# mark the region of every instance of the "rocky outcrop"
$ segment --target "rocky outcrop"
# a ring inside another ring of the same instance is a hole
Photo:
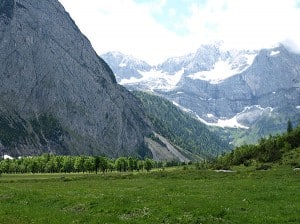
[[[144,138],[150,131],[149,123],[145,117],[138,100],[124,88],[117,84],[113,73],[109,67],[94,51],[89,41],[81,32],[62,6],[57,0],[5,0],[0,3],[0,93],[1,117],[6,126],[14,128],[17,124],[23,127],[26,132],[24,138],[6,145],[7,150],[19,155],[27,154],[26,148],[35,148],[34,153],[51,152],[74,154],[103,154],[115,157],[121,155],[146,155],[147,151],[144,146]],[[53,124],[55,130],[46,130]],[[6,140],[1,138],[2,146]],[[8,119],[13,114],[13,118]]]

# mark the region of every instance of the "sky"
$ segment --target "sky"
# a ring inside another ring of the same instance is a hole
[[[300,52],[300,0],[59,0],[70,14],[80,29],[88,38],[99,55],[111,51],[118,51],[146,61],[151,64],[157,64],[170,57],[181,56],[195,51],[203,44],[213,43],[221,40],[226,48],[247,49],[257,49],[274,47],[279,43],[283,43],[293,51]]]

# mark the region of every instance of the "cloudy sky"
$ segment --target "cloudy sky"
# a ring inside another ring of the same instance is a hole
[[[201,44],[210,43],[220,40],[224,41],[224,46],[231,48],[250,49],[258,49],[264,47],[271,47],[280,42],[284,43],[295,51],[300,51],[300,0],[60,0],[81,30],[90,40],[99,55],[109,51],[119,51],[147,61],[152,64],[156,64],[169,57],[183,55],[190,52],[194,52]]]

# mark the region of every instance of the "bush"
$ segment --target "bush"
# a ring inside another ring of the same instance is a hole
[[[255,169],[257,170],[268,170],[272,168],[270,165],[264,164],[262,164]]]

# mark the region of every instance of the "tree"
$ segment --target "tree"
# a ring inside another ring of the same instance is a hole
[[[108,164],[108,169],[111,173],[115,168],[115,164],[113,160],[107,160]]]
[[[29,166],[29,170],[33,173],[37,173],[38,171],[38,166],[39,168],[38,163],[36,158],[31,158]]]
[[[98,167],[102,173],[106,172],[109,167],[108,161],[106,157],[100,156],[102,157],[97,157],[98,159]]]
[[[137,167],[137,159],[135,158],[130,157],[128,158],[128,162],[129,170],[132,171],[139,169]]]
[[[100,157],[99,156],[95,156],[94,158],[94,162],[95,168],[94,168],[97,175],[100,165]]]
[[[138,160],[137,163],[137,171],[141,171],[139,170],[143,171],[144,167],[144,161],[140,160]]]
[[[84,169],[89,172],[92,172],[94,170],[95,166],[95,161],[94,157],[87,157],[84,162]]]
[[[122,157],[118,158],[115,162],[116,169],[120,172],[126,172],[128,168],[128,162],[126,158],[125,157]]]
[[[74,163],[74,167],[75,171],[79,173],[80,172],[85,172],[84,166],[84,162],[85,158],[82,156],[77,156],[75,159]]]
[[[153,161],[152,160],[147,158],[145,161],[144,167],[147,171],[148,173],[153,167]]]
[[[288,133],[292,132],[293,129],[291,120],[289,119],[287,123],[287,131]]]
[[[59,171],[57,165],[57,163],[54,156],[51,156],[50,160],[47,162],[45,169],[45,171],[51,173],[55,173]]]
[[[63,167],[62,167],[64,172],[67,173],[69,173],[73,171],[74,165],[72,158],[73,157],[67,156],[65,156],[63,162]]]

